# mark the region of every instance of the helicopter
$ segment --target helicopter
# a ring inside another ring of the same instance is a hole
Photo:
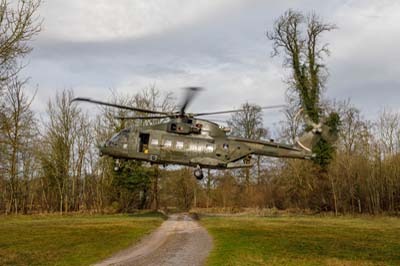
[[[204,179],[203,169],[231,169],[251,167],[250,159],[252,155],[285,158],[310,159],[315,156],[312,151],[313,146],[322,138],[328,141],[333,140],[328,126],[321,123],[315,124],[304,114],[305,122],[311,130],[298,137],[295,144],[278,143],[273,140],[258,140],[229,136],[229,128],[220,127],[217,123],[198,117],[220,114],[234,113],[245,111],[241,109],[213,112],[193,113],[187,113],[186,109],[192,101],[194,97],[202,88],[196,87],[188,87],[186,97],[178,111],[168,112],[139,108],[79,97],[74,99],[70,102],[85,102],[148,114],[147,116],[137,116],[115,117],[117,119],[132,119],[137,120],[160,119],[168,119],[168,121],[152,125],[139,127],[130,127],[123,129],[99,146],[101,156],[106,155],[116,159],[117,164],[116,169],[117,171],[119,159],[145,161],[154,164],[166,165],[170,164],[194,167],[193,175],[199,180]],[[284,105],[260,107],[261,109],[282,108]]]

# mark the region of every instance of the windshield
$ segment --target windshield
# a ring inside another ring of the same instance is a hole
[[[128,139],[128,136],[130,131],[126,129],[119,132],[112,136],[108,143],[109,144],[117,145],[119,143],[127,143]]]
[[[115,142],[119,139],[119,135],[120,136],[122,132],[118,132],[120,133],[117,133],[114,135],[112,137],[109,141],[111,142]]]

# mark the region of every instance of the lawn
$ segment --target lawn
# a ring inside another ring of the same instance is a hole
[[[159,226],[163,220],[163,216],[156,214],[142,215],[110,215],[84,216],[80,215],[66,216],[53,215],[49,216],[28,216],[0,217],[0,265],[81,265],[89,265],[102,259],[107,257],[113,253],[130,245]]]
[[[303,217],[206,217],[200,221],[214,238],[214,248],[207,260],[207,265],[245,265],[314,266],[368,266],[373,265],[396,266],[400,265],[400,218],[380,218],[376,217],[366,218],[301,216]]]

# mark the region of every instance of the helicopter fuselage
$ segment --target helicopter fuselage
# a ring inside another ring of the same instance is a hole
[[[237,137],[227,136],[226,130],[220,128],[218,124],[206,120],[198,119],[193,119],[182,121],[179,119],[175,119],[168,122],[155,125],[124,129],[118,133],[100,147],[101,153],[118,159],[128,159],[144,161],[156,164],[175,164],[195,167],[217,169],[225,169],[251,167],[249,160],[245,160],[253,154],[274,157],[279,157],[308,159],[312,156],[311,152],[302,149],[295,145],[289,145],[275,142],[271,140],[267,141],[246,139]]]

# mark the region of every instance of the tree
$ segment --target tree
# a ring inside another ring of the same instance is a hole
[[[43,171],[43,177],[52,189],[49,192],[57,191],[58,208],[61,213],[75,207],[74,205],[76,189],[76,162],[82,164],[82,157],[77,160],[77,155],[88,152],[79,150],[84,147],[88,148],[88,144],[77,142],[80,138],[80,130],[84,129],[88,126],[79,123],[85,123],[85,119],[82,119],[82,111],[75,105],[71,105],[70,103],[73,98],[73,92],[65,90],[57,94],[54,101],[49,100],[47,112],[49,121],[46,124],[46,129],[43,138],[43,148],[40,153],[41,163]],[[80,144],[84,145],[78,147]]]
[[[230,118],[227,122],[232,131],[231,135],[251,139],[257,140],[267,135],[267,130],[263,126],[262,111],[261,107],[247,103],[244,103],[241,108],[243,111],[235,113]],[[250,184],[250,169],[246,167],[245,172],[245,182],[247,186]],[[258,177],[260,177],[260,157],[258,157],[258,173]],[[246,158],[247,162],[250,160]]]
[[[35,136],[37,136],[36,123],[33,112],[30,107],[33,100],[27,97],[23,90],[24,82],[20,82],[15,78],[6,86],[5,95],[5,100],[4,112],[0,117],[1,132],[0,137],[3,141],[0,142],[0,146],[2,150],[2,155],[0,159],[0,163],[3,174],[7,179],[8,194],[6,212],[14,211],[16,214],[22,207],[26,213],[27,201],[27,188],[21,186],[23,181],[27,185],[28,180],[32,177],[33,157],[32,151],[35,140]]]
[[[163,195],[164,193],[164,201],[168,203],[168,202],[173,204],[181,210],[189,211],[192,206],[195,200],[195,194],[198,189],[198,185],[194,178],[192,178],[190,168],[184,167],[178,170],[173,170],[166,172],[162,181],[164,188]]]
[[[128,198],[128,200],[121,202],[120,209],[125,212],[134,209],[143,209],[147,207],[148,197],[149,191],[151,187],[151,181],[152,177],[156,175],[155,168],[151,168],[142,166],[140,162],[132,161],[121,164],[121,169],[114,173],[113,184],[118,188],[118,192],[122,198]]]
[[[33,136],[36,123],[33,113],[30,109],[31,99],[30,100],[22,90],[26,82],[18,79],[17,75],[23,66],[19,59],[27,55],[32,49],[29,43],[35,35],[39,33],[41,29],[41,21],[40,17],[36,15],[41,0],[18,0],[14,1],[4,0],[0,0],[0,178],[6,177],[9,178],[9,189],[4,189],[4,194],[11,193],[7,199],[8,206],[5,211],[13,210],[17,212],[22,208],[26,213],[26,207],[28,188],[28,180],[33,173],[32,169],[34,162],[32,154],[34,141]],[[0,207],[4,201],[1,199]],[[24,187],[21,186],[22,178]]]
[[[286,98],[287,104],[288,102],[288,106],[284,111],[285,119],[282,121],[280,121],[280,127],[279,131],[280,135],[280,138],[292,144],[296,143],[296,139],[297,139],[301,130],[300,126],[301,126],[299,117],[298,116],[299,111],[298,108],[298,103],[297,99],[288,93],[287,92]]]
[[[320,105],[322,90],[325,87],[327,75],[327,70],[324,61],[325,56],[330,54],[327,44],[321,43],[322,35],[335,29],[335,25],[323,22],[323,20],[314,13],[311,13],[306,16],[300,12],[289,9],[275,21],[274,25],[272,30],[267,32],[267,38],[273,42],[273,52],[272,56],[283,55],[284,60],[283,65],[291,70],[291,74],[287,80],[290,89],[295,91],[299,97],[299,104],[304,110],[306,115],[315,123],[319,123],[321,118],[322,112]],[[322,166],[326,165],[331,158],[333,150],[331,144],[322,139],[316,146],[314,151],[317,155],[314,161]],[[337,115],[331,114],[324,122],[329,125],[333,126],[332,130],[337,130],[338,119]]]
[[[380,114],[380,116],[376,126],[381,142],[382,149],[383,156],[392,156],[400,151],[400,114],[386,109]]]
[[[15,76],[22,66],[17,62],[18,58],[23,57],[33,49],[28,43],[36,35],[40,32],[42,20],[36,14],[42,0],[18,0],[14,3],[7,0],[1,0],[0,5],[0,84]]]
[[[265,136],[267,130],[263,127],[262,112],[261,107],[247,103],[244,103],[241,108],[244,111],[234,113],[228,121],[228,125],[232,130],[232,135],[252,139],[259,139]]]

